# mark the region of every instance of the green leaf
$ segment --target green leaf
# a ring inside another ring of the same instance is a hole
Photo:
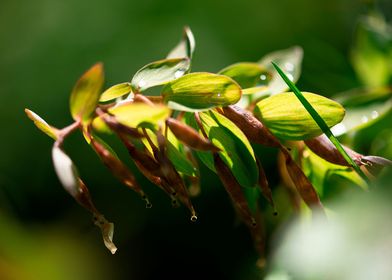
[[[276,136],[282,139],[291,140],[302,140],[314,137],[322,134],[324,132],[298,99],[293,92],[289,92],[285,93],[277,94],[258,102],[255,108],[255,116],[261,120],[271,131]],[[303,95],[321,116],[324,120],[329,128],[339,123],[343,119],[345,112],[344,108],[338,103],[332,100],[317,94],[304,92]]]
[[[44,120],[38,115],[32,111],[28,109],[25,109],[25,112],[28,117],[33,121],[37,128],[43,132],[47,135],[55,140],[57,140],[57,129],[52,127]]]
[[[99,99],[104,80],[103,63],[97,63],[81,76],[74,87],[70,97],[70,108],[72,116],[75,121],[79,121],[88,122],[91,118],[92,114],[97,106]]]
[[[270,53],[266,55],[258,62],[261,66],[266,68],[272,75],[268,83],[267,88],[261,88],[260,92],[255,95],[254,98],[258,98],[258,95],[269,94],[274,94],[283,92],[287,91],[288,87],[284,81],[280,77],[276,70],[272,67],[271,62],[274,61],[284,71],[291,81],[295,83],[299,79],[301,72],[301,65],[303,57],[303,52],[302,48],[298,46],[295,46],[290,48],[282,50],[275,51]]]
[[[355,162],[348,154],[339,141],[334,135],[329,128],[328,124],[318,112],[295,85],[276,64],[272,62],[273,65],[278,72],[281,77],[294,93],[298,100],[302,103],[304,107],[307,111],[317,123],[317,124],[325,135],[326,135],[345,159],[355,170],[361,177],[365,182],[370,183],[368,178]]]
[[[167,57],[168,59],[173,58],[182,58],[187,57],[192,60],[193,53],[195,49],[195,40],[193,34],[191,30],[187,25],[185,28],[184,26],[183,36],[182,40],[179,43],[168,55]]]
[[[227,118],[213,111],[199,113],[203,127],[206,132],[209,139],[214,145],[221,149],[220,156],[225,163],[229,168],[240,184],[244,187],[253,187],[257,184],[258,176],[258,168],[253,150],[249,142],[246,137],[238,127]],[[209,152],[196,151],[195,153],[208,168],[215,172],[214,162],[212,154]],[[200,131],[193,116],[187,114],[185,119],[188,124],[197,130]]]
[[[237,63],[229,66],[225,68],[218,72],[218,74],[224,75],[229,77],[236,81],[242,88],[249,88],[257,86],[265,85],[269,78],[269,72],[263,67],[256,63],[244,62],[240,62],[242,63]]]
[[[392,35],[392,26],[388,25],[385,20],[381,15],[373,14],[366,17],[362,18],[357,27],[354,45],[351,54],[351,58],[355,71],[365,86],[378,86],[387,85],[392,75]]]
[[[150,63],[145,66],[138,71],[136,73],[133,77],[131,83],[132,87],[136,92],[140,92],[152,87],[165,84],[171,81],[179,78],[185,74],[188,70],[190,66],[190,60],[187,58],[174,58],[170,59],[166,59]]]
[[[157,127],[160,123],[164,123],[164,120],[169,117],[170,113],[170,109],[166,106],[160,105],[151,106],[146,104],[140,103],[131,103],[122,105],[109,109],[108,112],[115,117],[118,122],[124,125],[135,128],[141,125],[145,124],[149,124]],[[93,122],[93,128],[98,131],[105,132],[110,132],[110,130],[103,121],[101,117],[96,117]]]
[[[118,84],[111,87],[104,92],[102,94],[99,100],[100,102],[104,102],[112,100],[127,94],[131,93],[132,90],[131,85],[130,83],[120,83],[122,84]]]
[[[232,79],[226,76],[204,72],[187,74],[176,80],[169,83],[163,88],[162,93],[165,102],[170,107],[175,109],[180,108],[185,111],[205,110],[213,108],[217,106],[226,106],[238,102],[241,96],[241,87]]]

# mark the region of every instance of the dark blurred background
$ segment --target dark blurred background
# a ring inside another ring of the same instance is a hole
[[[354,29],[360,15],[366,11],[370,1],[346,0],[315,1],[311,0],[264,0],[224,1],[204,0],[194,1],[114,0],[110,1],[2,0],[0,6],[0,117],[1,123],[0,156],[0,279],[196,279],[254,279],[257,274],[254,264],[257,259],[251,240],[245,227],[237,225],[229,200],[217,178],[206,169],[202,169],[202,194],[193,201],[200,215],[196,224],[191,223],[185,209],[172,209],[168,197],[140,177],[152,199],[153,209],[146,209],[137,195],[120,185],[102,165],[80,135],[73,135],[66,143],[65,147],[77,165],[82,176],[89,187],[97,206],[115,226],[114,240],[119,249],[113,257],[104,247],[99,231],[92,225],[90,216],[63,190],[53,170],[51,159],[51,139],[39,132],[26,117],[23,111],[26,106],[55,126],[62,127],[71,122],[68,106],[69,94],[77,78],[95,62],[101,61],[105,64],[106,87],[127,80],[142,66],[149,62],[163,58],[180,39],[183,25],[188,25],[192,28],[197,44],[192,71],[217,71],[230,64],[241,61],[256,61],[268,52],[296,45],[304,47],[303,71],[298,84],[304,90],[329,95],[359,86],[348,57]],[[278,181],[274,151],[258,149],[261,158],[265,153],[267,174],[275,185]],[[125,150],[113,140],[122,158],[127,160]],[[385,13],[392,12],[391,5],[384,1]]]

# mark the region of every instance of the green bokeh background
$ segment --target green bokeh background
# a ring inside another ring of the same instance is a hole
[[[65,147],[77,165],[82,176],[89,187],[97,206],[115,225],[115,241],[120,250],[113,256],[104,248],[98,230],[91,225],[91,218],[61,187],[55,175],[51,162],[51,140],[36,129],[24,114],[23,109],[28,107],[59,128],[71,122],[68,106],[69,94],[78,77],[95,62],[101,61],[105,64],[106,87],[129,79],[141,66],[164,57],[180,38],[183,26],[188,24],[192,28],[197,44],[192,71],[217,71],[232,63],[240,61],[255,61],[268,52],[298,44],[304,48],[303,72],[299,84],[301,89],[328,95],[360,85],[347,58],[357,20],[366,7],[365,1],[351,0],[316,1],[312,0],[266,0],[224,1],[206,0],[192,1],[114,0],[110,1],[2,0],[0,6],[0,112],[1,127],[0,149],[0,279],[153,279],[170,277],[170,279],[254,279],[256,255],[246,229],[236,225],[233,211],[228,198],[216,177],[206,170],[202,170],[202,194],[193,201],[199,212],[199,221],[192,225],[185,209],[172,209],[166,196],[140,177],[152,199],[153,209],[145,209],[143,203],[135,194],[119,184],[101,164],[80,135],[73,135],[67,142]],[[273,183],[278,180],[273,150],[258,151],[267,154],[265,162],[267,173]],[[112,144],[118,147],[123,159],[127,159],[124,149],[114,140]]]

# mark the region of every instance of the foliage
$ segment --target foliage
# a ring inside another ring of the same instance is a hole
[[[332,134],[329,128],[341,125],[346,110],[338,102],[315,93],[301,93],[294,85],[300,75],[303,50],[298,46],[265,55],[259,62],[242,62],[231,65],[216,73],[199,72],[191,73],[191,64],[196,43],[191,31],[187,26],[181,41],[166,58],[143,66],[129,81],[114,85],[103,91],[103,65],[99,62],[83,74],[71,92],[70,109],[74,122],[61,130],[52,126],[27,108],[26,113],[38,128],[55,140],[52,152],[52,157],[56,172],[64,188],[76,201],[93,214],[96,225],[101,229],[106,247],[114,254],[117,249],[113,243],[113,224],[107,221],[94,205],[87,187],[79,176],[74,164],[63,148],[63,141],[77,129],[82,132],[86,141],[117,179],[145,200],[147,208],[151,207],[151,202],[136,180],[132,172],[116,153],[102,138],[116,136],[121,140],[139,171],[168,195],[176,208],[181,203],[189,209],[192,221],[197,221],[197,213],[190,198],[190,189],[199,189],[200,174],[198,165],[199,161],[219,176],[241,220],[248,226],[260,257],[264,258],[264,235],[259,202],[262,195],[275,208],[272,192],[258,155],[254,150],[254,145],[265,145],[279,150],[281,176],[295,202],[299,196],[311,209],[325,212],[320,196],[324,183],[320,177],[336,173],[363,187],[366,183],[352,168],[371,177],[378,167],[391,164],[389,160],[379,157],[362,155],[342,146]],[[148,88],[162,86],[159,96],[148,95]],[[326,161],[321,169],[309,156],[310,152],[313,158],[322,158]],[[391,100],[389,89],[380,96]],[[355,102],[356,96],[341,103]],[[290,86],[293,92],[286,92]],[[277,70],[272,66],[274,60]]]

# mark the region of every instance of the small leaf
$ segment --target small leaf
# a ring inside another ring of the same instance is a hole
[[[65,189],[71,196],[76,197],[79,195],[79,178],[77,170],[72,161],[66,153],[60,148],[54,145],[52,151],[52,158],[55,170],[58,177],[61,183]]]
[[[257,103],[255,110],[255,116],[261,120],[269,129],[273,134],[279,138],[289,140],[302,140],[311,138],[322,134],[323,132],[315,121],[292,91],[271,96]],[[303,92],[305,97],[324,120],[330,128],[338,123],[343,119],[345,112],[344,108],[338,103],[323,96],[311,93]]]
[[[173,58],[182,58],[187,57],[192,60],[193,53],[195,48],[195,40],[193,34],[191,30],[187,25],[186,27],[184,27],[183,37],[182,39],[176,47],[169,53],[167,57],[168,59]]]
[[[103,64],[101,63],[97,63],[81,76],[74,87],[70,97],[70,108],[72,116],[75,121],[79,121],[88,122],[98,103],[101,90],[104,81]]]
[[[49,124],[38,115],[32,111],[28,109],[25,109],[25,112],[28,117],[33,121],[37,128],[43,132],[47,135],[55,140],[57,140],[57,136],[58,130],[49,125]]]
[[[249,88],[258,86],[265,85],[269,79],[270,74],[265,68],[256,63],[244,62],[240,62],[242,63],[237,63],[229,66],[225,68],[218,72],[218,74],[224,75],[229,77],[236,81],[242,88]]]
[[[195,73],[188,74],[176,80],[169,83],[163,88],[162,93],[165,102],[171,107],[177,104],[181,105],[184,111],[207,110],[219,106],[225,106],[236,103],[241,97],[241,87],[233,80],[226,76],[203,72]]]
[[[143,67],[134,75],[132,79],[131,84],[133,88],[136,92],[140,92],[152,87],[165,84],[171,81],[179,78],[185,74],[188,70],[190,66],[190,60],[187,58],[173,58],[171,59],[166,59],[153,62]]]
[[[280,77],[276,70],[272,67],[271,62],[274,61],[284,71],[291,81],[295,83],[299,79],[301,72],[301,65],[303,57],[303,52],[302,48],[298,46],[295,46],[290,48],[282,50],[275,51],[270,53],[266,55],[258,62],[261,66],[266,68],[272,75],[268,83],[267,88],[262,89],[256,94],[255,94],[254,98],[258,98],[259,95],[263,95],[267,92],[272,95],[278,93],[282,92],[287,91],[288,87],[284,81]]]
[[[100,102],[104,102],[112,100],[122,96],[128,94],[132,91],[131,84],[129,83],[120,83],[122,84],[118,84],[111,87],[104,92],[102,94],[99,100]]]
[[[148,123],[157,126],[161,122],[163,123],[165,119],[169,117],[170,113],[170,109],[165,106],[161,105],[151,106],[146,104],[138,103],[132,103],[130,104],[126,104],[109,109],[108,112],[121,124],[132,128],[136,128],[144,123]],[[93,126],[97,131],[106,132],[110,131],[101,117],[96,117],[93,122]]]

